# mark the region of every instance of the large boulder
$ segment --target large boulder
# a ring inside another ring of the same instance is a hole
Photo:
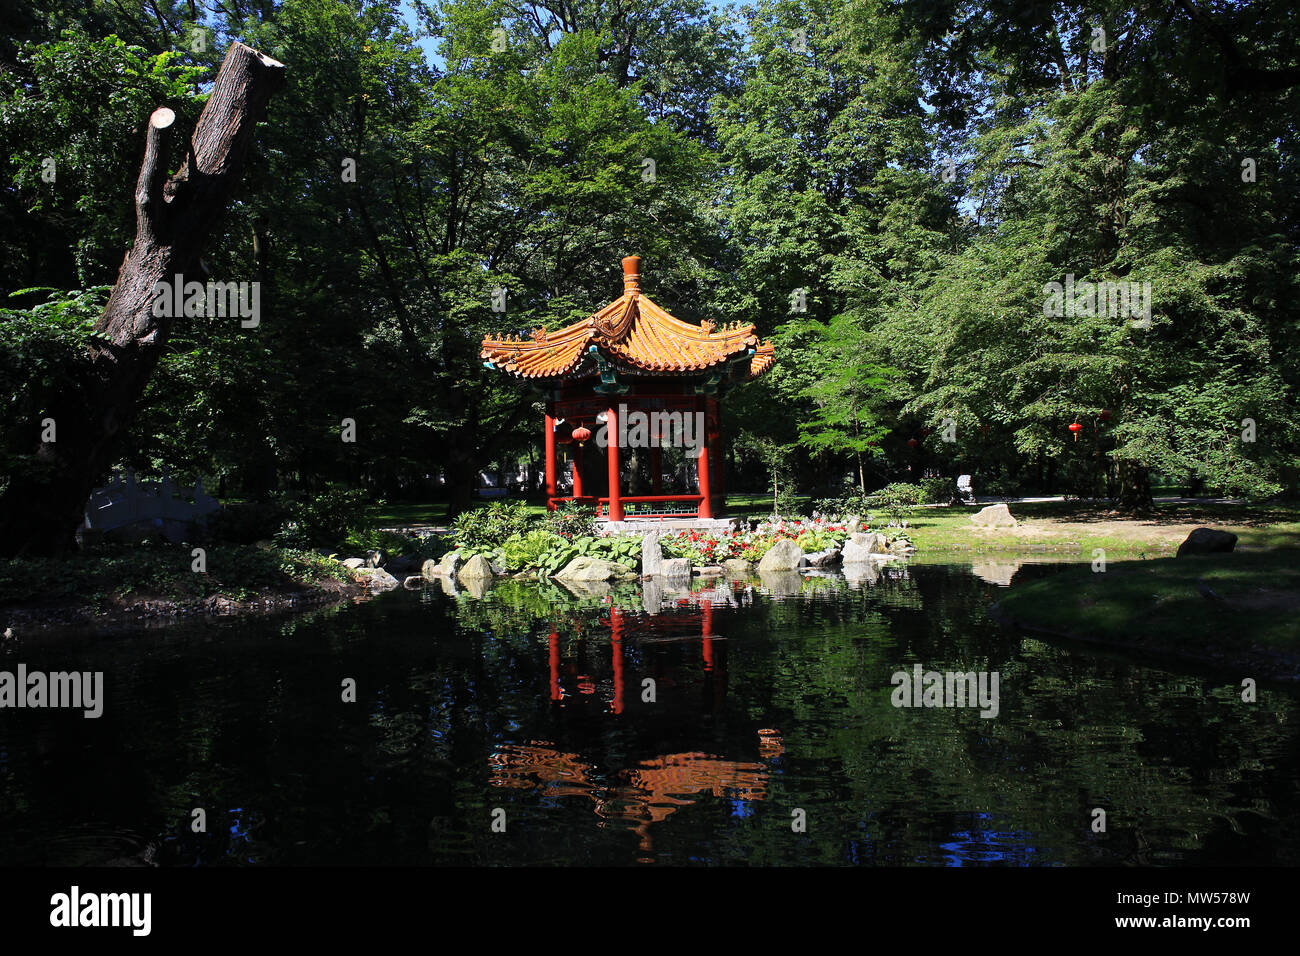
[[[421,575],[425,580],[430,581],[437,579],[440,575],[440,563],[431,559],[425,561],[421,566]]]
[[[341,562],[343,566],[351,570],[358,570],[366,565],[365,559],[353,557],[345,559]]]
[[[693,568],[693,575],[705,577],[715,577],[723,574],[723,568],[718,565],[707,565]]]
[[[1013,528],[1018,526],[1018,522],[1011,514],[1006,503],[989,505],[970,517],[971,522],[978,527],[1008,527]]]
[[[742,558],[731,558],[722,562],[723,572],[729,577],[744,577],[752,574],[753,566],[751,562]]]
[[[641,572],[643,576],[663,575],[664,558],[657,533],[652,532],[645,535],[642,540],[642,555]]]
[[[1235,534],[1220,530],[1204,527],[1200,527],[1193,530],[1179,547],[1175,556],[1215,553],[1223,553],[1232,552],[1238,539]]]
[[[438,575],[446,577],[451,577],[456,574],[462,562],[460,551],[453,550],[444,554],[438,563]]]
[[[689,558],[672,558],[663,560],[663,578],[671,580],[688,580],[691,576],[691,566]]]
[[[833,547],[822,551],[806,554],[806,560],[808,565],[815,568],[828,568],[840,564],[842,557],[840,548]]]
[[[493,571],[490,562],[482,555],[475,555],[461,567],[456,576],[462,584],[472,581],[483,581],[490,580],[493,576]]]
[[[872,559],[872,555],[888,553],[888,542],[884,534],[878,533],[864,533],[860,532],[852,534],[843,547],[841,553],[841,559],[844,564],[864,563]]]
[[[759,573],[797,570],[803,563],[804,559],[802,550],[797,543],[789,539],[782,539],[775,544],[763,557],[758,566]]]
[[[554,576],[559,579],[580,582],[607,581],[637,576],[625,566],[604,559],[588,556],[580,556],[574,558]]]
[[[367,571],[363,568],[361,573],[365,574],[366,587],[373,591],[384,591],[393,589],[400,586],[399,580],[381,567],[376,567]]]

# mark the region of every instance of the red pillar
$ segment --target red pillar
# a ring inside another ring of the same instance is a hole
[[[556,482],[555,420],[548,407],[544,420],[545,433],[544,438],[545,470],[547,505],[548,510],[554,510],[555,506],[553,500],[557,494]]]
[[[704,427],[698,430],[697,440],[701,443],[698,455],[698,490],[701,497],[698,512],[698,517],[708,519],[713,517],[710,481],[709,457],[710,447],[708,439],[708,420],[703,399],[698,399],[696,403],[696,411],[703,419]]]
[[[623,667],[624,663],[623,658],[622,638],[623,622],[622,611],[615,607],[611,607],[611,633],[614,699],[612,703],[612,708],[615,714],[621,714],[624,709],[624,689],[625,685]]]
[[[624,521],[624,515],[621,499],[620,470],[620,460],[618,438],[618,417],[614,407],[610,407],[607,412],[608,489],[608,517],[610,521]]]
[[[583,496],[582,479],[582,445],[575,443],[571,446],[572,450],[571,470],[572,478],[572,497],[577,498]]]

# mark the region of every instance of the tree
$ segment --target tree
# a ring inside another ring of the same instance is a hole
[[[176,114],[162,106],[150,116],[144,158],[136,185],[136,237],[98,324],[86,377],[77,389],[55,395],[45,417],[54,423],[54,433],[32,423],[39,469],[12,476],[0,501],[0,554],[51,554],[71,548],[91,490],[113,462],[115,452],[166,342],[171,321],[155,313],[156,285],[195,276],[202,244],[234,192],[255,127],[283,74],[282,64],[240,43],[230,48],[190,141],[185,163],[175,175],[164,180],[167,144]]]

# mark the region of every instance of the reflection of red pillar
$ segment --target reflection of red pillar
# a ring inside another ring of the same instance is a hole
[[[713,611],[710,599],[702,599],[700,604],[702,613],[702,649],[705,672],[712,672],[714,665],[714,658],[712,641],[713,633]]]
[[[550,680],[550,698],[557,701],[562,698],[559,675],[560,658],[557,631],[553,629],[548,636],[549,654]]]
[[[624,709],[624,683],[622,638],[623,622],[622,611],[617,608],[611,607],[610,617],[614,692],[613,708],[614,714],[621,714]]]
[[[556,459],[555,436],[555,419],[548,409],[544,421],[545,434],[544,439],[545,473],[547,504],[548,510],[554,510],[555,505],[552,500],[556,495]]]
[[[608,517],[610,521],[623,521],[624,516],[621,498],[620,475],[620,462],[618,438],[618,420],[616,411],[612,406],[607,413],[608,488]]]
[[[650,448],[651,488],[652,495],[658,495],[662,494],[662,471],[661,448],[657,443]]]
[[[704,400],[696,401],[696,413],[704,419],[704,427],[697,430],[697,439],[700,443],[698,458],[698,492],[702,496],[698,511],[698,518],[713,518],[710,483],[708,424]]]
[[[583,496],[582,477],[582,445],[575,443],[571,446],[572,452],[571,468],[572,478],[572,497],[577,498]]]

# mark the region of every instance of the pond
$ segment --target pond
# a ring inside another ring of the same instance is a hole
[[[919,561],[843,576],[693,581],[689,591],[637,584],[573,594],[555,585],[506,581],[478,595],[436,585],[292,617],[228,619],[148,629],[41,636],[2,651],[0,669],[104,671],[104,715],[86,720],[79,711],[0,710],[0,864],[68,865],[151,862],[172,865],[378,864],[571,865],[807,864],[932,866],[1300,863],[1300,700],[1290,691],[1261,685],[1258,703],[1242,702],[1238,677],[1028,637],[998,626],[987,614],[998,594],[1054,567],[1002,558],[955,564]],[[996,675],[996,707],[899,706],[899,674],[912,675],[920,670]],[[344,701],[346,680],[355,681],[355,702]]]

